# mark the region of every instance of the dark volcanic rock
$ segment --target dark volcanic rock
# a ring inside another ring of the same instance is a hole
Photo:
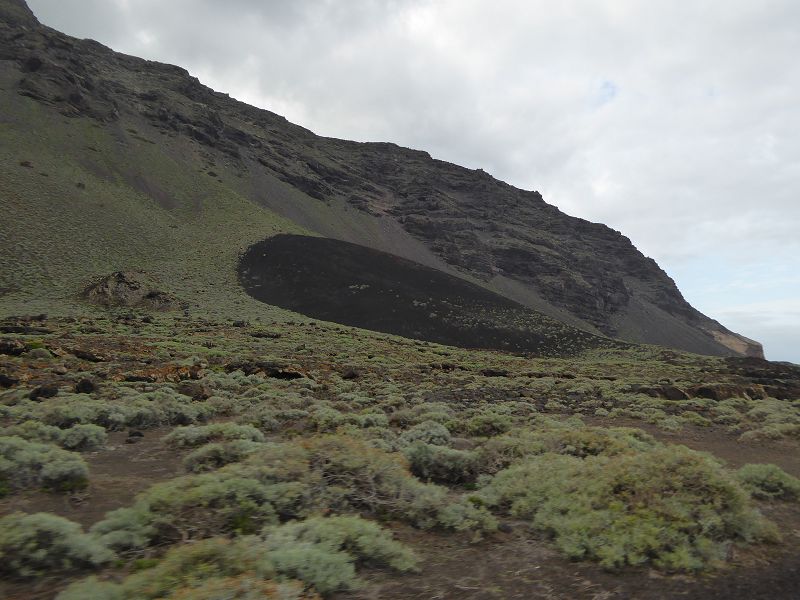
[[[72,354],[79,359],[97,363],[98,362],[103,362],[107,360],[106,357],[100,354],[93,351],[79,348],[72,349]]]
[[[75,388],[75,393],[88,394],[94,392],[97,388],[95,382],[88,378],[84,378],[76,383]]]
[[[134,444],[140,442],[144,437],[144,433],[138,430],[130,430],[125,440],[125,444]]]
[[[489,377],[506,377],[510,374],[508,370],[500,369],[484,369],[480,371],[482,376]]]
[[[738,375],[742,382],[740,388],[752,391],[751,398],[755,394],[767,395],[782,400],[791,400],[800,398],[800,366],[788,363],[771,362],[758,357],[730,357],[725,360],[725,368],[720,371],[726,375],[731,374]]]
[[[352,380],[356,379],[360,377],[360,371],[354,368],[347,368],[341,375],[342,380]]]
[[[7,388],[13,387],[19,383],[19,378],[11,376],[4,373],[0,373],[0,387]]]
[[[175,300],[172,296],[155,288],[153,284],[145,274],[138,272],[117,272],[104,276],[91,284],[84,290],[84,297],[94,303],[104,306],[144,307],[159,310],[174,308]]]
[[[615,346],[619,343],[565,325],[472,283],[396,256],[359,245],[324,238],[293,235],[277,235],[253,246],[242,256],[239,266],[240,281],[249,294],[259,300],[321,319],[414,338],[466,347],[499,349],[532,354],[571,355],[589,348]]]
[[[189,397],[195,400],[205,400],[213,395],[213,391],[206,385],[200,382],[194,381],[184,381],[177,386],[176,391],[181,394]]]
[[[299,370],[285,364],[273,361],[234,361],[225,365],[225,370],[229,373],[240,369],[246,375],[261,373],[271,378],[290,380],[306,377],[311,378],[308,374],[304,373]]]
[[[55,397],[59,393],[59,389],[58,385],[54,383],[50,383],[39,386],[33,389],[29,395],[29,398],[34,401]]]
[[[0,21],[19,27],[33,28],[40,24],[24,0],[3,0],[0,4]]]
[[[26,347],[24,343],[18,340],[8,339],[0,339],[0,355],[18,356],[22,354],[26,351]]]

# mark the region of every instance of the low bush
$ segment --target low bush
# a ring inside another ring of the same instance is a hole
[[[756,498],[794,500],[800,499],[800,479],[790,475],[774,464],[746,464],[737,471],[736,476],[743,486]]]
[[[501,434],[510,430],[513,425],[513,419],[511,416],[490,411],[477,414],[466,421],[463,425],[463,431],[468,435],[484,437],[489,437]]]
[[[54,426],[49,425],[33,420],[28,420],[18,424],[0,429],[0,435],[7,437],[15,436],[31,441],[60,444],[64,430]]]
[[[699,412],[689,410],[681,413],[680,418],[684,421],[688,423],[696,426],[705,427],[709,427],[712,423],[712,421],[698,413]]]
[[[357,511],[381,517],[399,518],[424,528],[444,525],[439,517],[451,503],[446,489],[419,481],[411,475],[402,456],[377,450],[358,440],[341,436],[323,436],[282,444],[265,444],[242,462],[229,465],[211,473],[183,477],[155,485],[139,496],[131,507],[113,511],[91,530],[116,549],[137,549],[160,543],[173,543],[180,540],[208,538],[224,533],[251,533],[266,525],[307,516],[318,510],[346,513]],[[494,520],[485,511],[474,506],[472,511],[462,510],[466,520],[492,529]],[[453,513],[449,513],[446,526],[458,529],[467,525],[453,521]]]
[[[62,432],[60,445],[66,449],[78,451],[87,451],[101,448],[107,443],[107,435],[105,429],[97,425],[89,424],[76,425]]]
[[[265,440],[263,433],[251,425],[241,425],[233,423],[215,423],[202,426],[191,426],[179,427],[164,438],[165,443],[175,447],[194,447],[213,442],[236,440],[247,440],[255,442],[261,442]]]
[[[612,456],[592,456],[582,459],[567,455],[548,454],[532,457],[497,474],[476,497],[488,506],[507,511],[516,516],[531,519],[534,526],[552,535],[558,548],[573,559],[589,558],[597,560],[605,567],[647,564],[669,570],[698,570],[724,560],[731,541],[776,540],[778,531],[751,506],[747,493],[714,459],[681,446],[661,447],[645,452]]]
[[[0,519],[0,574],[17,578],[30,578],[48,574],[62,573],[96,567],[113,559],[113,553],[90,536],[82,532],[79,525],[64,518],[47,513],[26,514],[14,513]]]
[[[459,450],[417,441],[404,450],[404,455],[409,461],[412,473],[424,480],[450,484],[462,484],[475,482],[479,471],[478,457],[475,452]]]
[[[262,431],[277,431],[284,427],[303,421],[309,417],[308,410],[287,408],[288,409],[278,409],[267,407],[259,407],[247,411],[237,418],[237,422],[252,425]]]
[[[66,449],[80,451],[93,450],[104,446],[107,440],[107,435],[104,428],[96,425],[76,425],[68,429],[63,429],[35,421],[30,420],[0,430],[0,435],[7,436],[16,436],[26,440],[56,444]]]
[[[312,426],[319,432],[333,432],[342,427],[353,426],[362,428],[381,427],[387,427],[389,423],[387,416],[381,412],[375,412],[369,411],[360,413],[350,412],[344,412],[330,406],[317,406],[313,411],[309,413],[309,419]]]
[[[173,544],[181,541],[202,539],[225,533],[256,533],[264,524],[277,522],[282,513],[288,518],[296,516],[304,504],[302,495],[308,490],[300,483],[267,483],[239,470],[221,470],[213,473],[180,477],[156,485],[139,495],[132,506],[109,512],[103,520],[93,526],[92,533],[113,549],[121,551],[140,549],[157,544]]]
[[[153,567],[130,575],[121,583],[102,582],[93,577],[70,586],[58,596],[58,600],[140,600],[168,599],[173,600],[220,600],[224,599],[259,600],[263,598],[278,600],[310,600],[317,595],[304,593],[302,584],[295,582],[278,583],[271,580],[277,575],[271,562],[266,556],[260,539],[253,537],[247,537],[234,540],[215,538],[173,548]]]
[[[400,441],[400,436],[394,431],[386,427],[368,427],[364,428],[354,425],[346,425],[337,428],[337,435],[345,436],[361,440],[371,447],[388,452],[396,452],[405,444]]]
[[[377,524],[354,516],[342,517],[316,517],[265,529],[262,537],[246,536],[232,540],[213,538],[173,548],[153,567],[133,574],[120,584],[102,583],[92,578],[72,586],[59,596],[59,600],[96,599],[133,600],[163,598],[303,598],[314,597],[302,594],[303,587],[291,581],[279,584],[272,580],[298,580],[324,594],[358,587],[357,567],[384,566],[399,571],[408,571],[416,568],[417,559],[411,551],[396,541]],[[209,592],[216,589],[224,594],[215,597]]]
[[[740,441],[757,441],[765,439],[800,438],[800,402],[767,398],[748,401],[746,416],[748,421],[745,425],[746,430],[740,437]]]
[[[165,387],[154,391],[142,393],[132,389],[122,387],[111,390],[112,396],[103,398],[88,397],[84,394],[60,394],[55,401],[49,400],[43,402],[23,401],[9,408],[9,416],[18,422],[34,420],[63,429],[79,424],[96,424],[107,430],[118,430],[127,427],[148,428],[166,425],[184,425],[205,421],[215,414],[215,408],[207,402],[197,402],[179,394],[171,388]]]
[[[415,442],[421,442],[432,445],[445,446],[449,444],[451,440],[451,434],[447,427],[440,423],[435,421],[423,421],[404,432],[400,437],[401,442],[405,445],[411,444]]]
[[[720,402],[709,410],[714,423],[725,425],[737,425],[742,419],[742,413],[737,409],[737,405],[728,400]]]
[[[55,491],[68,491],[85,487],[88,482],[88,467],[80,456],[52,445],[28,441],[18,437],[0,437],[0,493],[30,488],[40,487]]]
[[[615,428],[608,428],[585,426],[579,421],[557,421],[547,418],[536,423],[534,429],[515,429],[505,434],[488,439],[475,451],[478,473],[492,474],[527,457],[547,453],[555,453],[583,458],[591,456],[615,456],[623,454],[631,454],[656,448],[658,444],[652,436],[638,429],[621,427]]]
[[[407,427],[427,421],[433,421],[445,424],[454,419],[453,408],[446,403],[438,402],[422,402],[414,407],[406,408],[398,408],[392,412],[389,418],[390,422],[400,427]],[[395,397],[394,403],[399,406],[403,406],[405,402]]]
[[[653,437],[639,429],[619,427],[615,428],[606,428],[585,426],[573,427],[559,423],[552,423],[534,431],[533,436],[541,441],[543,451],[583,458],[590,456],[616,456],[622,454],[629,454],[649,450],[655,447],[657,443]]]
[[[239,462],[259,449],[262,444],[244,439],[219,443],[212,443],[201,446],[186,456],[183,462],[185,469],[190,472],[199,473],[218,469],[228,464]]]
[[[329,518],[315,517],[303,521],[289,523],[266,531],[265,542],[269,557],[278,572],[313,585],[317,591],[324,594],[339,590],[350,589],[359,585],[355,572],[355,565],[386,566],[399,571],[407,571],[416,569],[417,560],[413,553],[395,540],[377,524],[354,516],[341,516]]]

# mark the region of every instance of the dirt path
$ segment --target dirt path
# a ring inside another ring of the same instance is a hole
[[[154,484],[183,474],[182,462],[183,454],[166,448],[161,440],[172,428],[146,430],[138,443],[126,444],[127,433],[123,432],[110,432],[107,446],[102,450],[82,454],[90,469],[89,485],[87,489],[70,495],[53,494],[39,491],[33,491],[16,494],[0,501],[0,516],[16,511],[31,512],[50,512],[80,523],[86,528],[103,518],[107,511],[130,505],[135,495]]]
[[[398,576],[380,572],[368,578],[368,585],[359,592],[334,596],[338,600],[672,600],[796,600],[800,593],[800,506],[776,505],[771,517],[783,524],[785,540],[781,545],[734,551],[732,565],[712,576],[694,577],[683,575],[668,575],[647,569],[624,569],[617,573],[608,572],[593,564],[571,562],[560,556],[549,542],[520,523],[515,523],[511,532],[497,535],[478,544],[446,535],[399,532],[399,538],[415,548],[421,557],[422,571],[417,574]]]

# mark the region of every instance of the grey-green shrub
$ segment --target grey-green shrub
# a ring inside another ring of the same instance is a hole
[[[290,523],[265,531],[265,544],[269,551],[268,556],[278,572],[309,583],[322,594],[355,587],[358,583],[355,573],[355,564],[362,564],[389,567],[399,571],[408,571],[416,568],[417,560],[413,553],[395,540],[377,524],[355,516],[339,516],[330,518],[315,517],[302,521]]]
[[[354,588],[358,579],[351,559],[346,553],[333,551],[323,546],[308,542],[291,542],[273,550],[270,554],[270,560],[277,571],[306,582],[313,586],[322,593],[329,593]]]
[[[428,444],[443,446],[449,445],[451,439],[451,435],[449,430],[441,423],[434,421],[423,421],[404,432],[401,436],[401,441],[405,444],[411,444],[418,441]]]
[[[401,571],[415,570],[418,561],[414,553],[398,542],[388,533],[376,523],[357,516],[333,516],[331,517],[312,517],[302,521],[294,521],[275,528],[266,528],[265,533],[266,546],[271,549],[279,549],[288,543],[307,542],[346,552],[361,564],[389,567]]]
[[[334,432],[340,427],[348,425],[362,426],[362,420],[358,414],[349,412],[343,412],[332,407],[323,405],[315,407],[310,414],[309,419],[312,426],[319,432]]]
[[[218,600],[222,598],[251,599],[298,600],[302,598],[312,598],[303,593],[302,586],[289,582],[279,584],[271,581],[277,574],[263,547],[262,541],[252,535],[234,540],[215,538],[171,548],[155,566],[130,575],[120,584],[101,582],[92,577],[70,586],[58,596],[58,600],[149,600],[174,598]],[[218,594],[205,595],[209,591],[214,591]],[[247,589],[255,593],[248,596]]]
[[[584,458],[590,456],[613,456],[647,451],[659,446],[658,442],[650,435],[638,429],[621,427],[615,428],[607,428],[586,426],[580,421],[556,421],[549,418],[543,418],[535,423],[535,428],[519,428],[486,440],[474,452],[476,456],[476,468],[479,473],[493,474],[527,457],[547,453],[555,453]]]
[[[196,447],[214,441],[247,440],[255,442],[263,442],[265,438],[262,432],[250,425],[243,425],[232,423],[214,423],[210,425],[178,427],[163,439],[167,444],[177,447]]]
[[[467,526],[454,520],[450,511],[446,525],[440,518],[444,510],[453,503],[446,489],[419,481],[409,473],[406,461],[400,456],[375,449],[358,440],[341,436],[322,436],[283,444],[265,444],[242,462],[229,465],[210,473],[182,477],[157,484],[138,496],[132,506],[111,512],[91,529],[110,547],[121,550],[144,548],[153,545],[188,539],[200,539],[231,532],[250,533],[266,525],[304,517],[322,509],[338,513],[362,512],[380,517],[400,518],[422,528],[445,526],[459,529]],[[494,520],[481,508],[473,506],[471,511],[461,511],[468,523],[493,528]]]
[[[478,457],[475,452],[459,450],[417,441],[404,450],[404,455],[409,461],[412,473],[425,480],[451,484],[473,483],[477,477],[479,470]]]
[[[241,461],[247,456],[258,450],[261,445],[259,443],[244,439],[217,443],[211,443],[199,447],[186,456],[183,462],[185,469],[190,472],[197,473],[214,470],[229,464]]]
[[[82,532],[79,525],[62,517],[47,513],[26,514],[22,513],[15,513],[0,519],[0,573],[11,577],[28,578],[46,574],[61,573],[95,567],[108,562],[114,558],[113,553],[92,537]]]
[[[8,437],[13,436],[19,437],[29,441],[33,441],[59,444],[63,436],[63,430],[57,427],[53,426],[34,420],[28,420],[21,423],[0,429],[0,435]]]
[[[779,467],[773,464],[747,464],[740,468],[736,474],[737,478],[742,484],[755,498],[794,500],[800,499],[800,479],[792,476]]]
[[[776,540],[778,531],[752,507],[747,493],[714,459],[681,446],[657,448],[648,452],[581,458],[550,453],[532,457],[497,474],[477,497],[488,505],[531,520],[535,527],[552,535],[558,548],[570,557],[595,559],[607,567],[652,563],[656,567],[672,570],[697,570],[724,560],[731,541]]]
[[[55,600],[128,600],[120,585],[110,582],[98,580],[94,575],[71,585],[57,595]]]
[[[87,486],[89,472],[88,467],[80,456],[52,445],[28,441],[18,437],[0,437],[0,494],[28,488],[42,487],[55,491],[67,491]]]
[[[61,432],[60,446],[70,450],[83,451],[94,450],[103,447],[107,441],[107,435],[104,428],[93,424],[79,424]]]
[[[259,530],[264,524],[278,522],[281,515],[296,516],[304,503],[303,494],[307,488],[298,482],[272,482],[260,480],[255,476],[238,469],[227,469],[211,473],[181,477],[155,485],[138,497],[132,506],[109,512],[103,520],[93,526],[91,531],[110,547],[117,550],[130,550],[160,544],[208,538],[223,533],[252,533]]]
[[[29,441],[33,441],[57,444],[65,449],[81,451],[93,450],[104,446],[107,440],[105,429],[97,425],[85,424],[74,425],[68,429],[62,429],[36,421],[29,420],[0,430],[0,436],[16,436]]]
[[[417,562],[415,555],[375,523],[355,516],[317,517],[265,529],[262,537],[246,536],[232,540],[213,538],[170,549],[158,565],[130,576],[120,584],[104,584],[92,578],[72,586],[59,596],[59,600],[76,600],[80,598],[130,600],[169,598],[183,594],[183,598],[201,598],[200,589],[212,586],[228,592],[223,598],[245,597],[231,594],[230,586],[234,586],[243,577],[266,598],[285,598],[271,595],[272,587],[260,585],[276,577],[299,580],[325,594],[335,591],[353,589],[359,585],[356,569],[363,566],[384,566],[399,571],[415,570]],[[299,597],[300,588],[290,583],[285,590],[289,598]]]
[[[60,394],[57,398],[41,402],[23,401],[9,408],[9,415],[16,421],[37,420],[49,425],[65,429],[78,424],[93,424],[101,426],[107,430],[118,430],[126,427],[147,428],[165,425],[183,425],[205,421],[216,413],[214,407],[207,402],[196,402],[168,387],[149,392],[142,393],[132,389],[122,387],[111,389],[114,396],[101,398],[88,397],[84,394]]]
[[[463,429],[465,433],[475,436],[487,437],[494,436],[509,431],[513,425],[513,419],[510,415],[502,414],[491,410],[479,413],[468,419],[463,425]]]

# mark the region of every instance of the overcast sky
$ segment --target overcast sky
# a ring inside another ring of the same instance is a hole
[[[388,141],[428,151],[435,157],[486,171],[519,187],[537,190],[563,211],[619,229],[672,276],[691,304],[735,331],[763,342],[768,359],[800,361],[800,3],[795,0],[560,0],[441,0],[28,0],[42,22],[72,35],[93,38],[121,52],[181,65],[206,84],[246,102],[277,112],[319,134],[357,140]]]

